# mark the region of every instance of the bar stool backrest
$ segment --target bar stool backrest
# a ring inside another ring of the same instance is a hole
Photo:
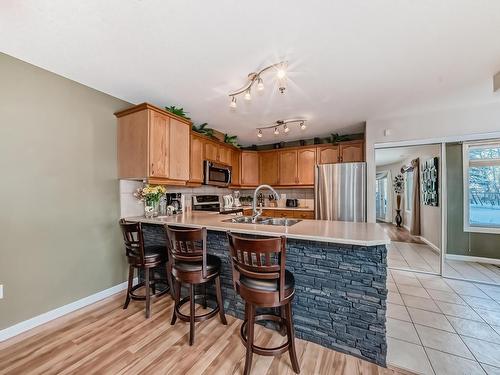
[[[280,301],[284,300],[285,286],[286,246],[286,237],[282,236],[278,238],[258,239],[253,239],[236,236],[228,232],[228,238],[233,270],[244,276],[255,279],[266,280],[278,280],[279,292]]]
[[[175,266],[175,261],[190,262],[202,262],[202,276],[207,277],[207,253],[206,244],[207,232],[206,228],[182,228],[165,225],[165,229],[167,238],[167,248],[169,252],[169,261],[173,261],[172,266]]]
[[[128,222],[124,219],[120,219],[119,224],[121,228],[124,240],[127,258],[137,264],[144,264],[144,259],[145,255],[144,250],[144,241],[143,236],[142,227],[140,222]]]

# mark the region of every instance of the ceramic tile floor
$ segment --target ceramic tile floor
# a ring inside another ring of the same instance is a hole
[[[443,278],[439,276],[390,269],[388,276],[387,331],[388,351],[387,364],[419,374],[454,374],[500,374],[500,286],[482,284]]]

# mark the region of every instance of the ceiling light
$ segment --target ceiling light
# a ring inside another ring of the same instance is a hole
[[[303,120],[300,124],[300,128],[301,130],[305,130],[306,128],[306,126]]]
[[[251,96],[250,89],[246,90],[246,91],[244,96],[245,100],[249,101],[251,100]]]
[[[274,132],[275,135],[279,135],[279,132],[278,127],[275,127]]]
[[[228,95],[234,99],[234,102],[236,102],[235,96],[242,94],[244,94],[245,100],[251,100],[251,94],[250,92],[253,85],[257,83],[257,91],[264,91],[264,85],[263,80],[261,76],[267,71],[272,69],[277,70],[277,76],[280,81],[278,87],[280,93],[284,94],[286,86],[286,72],[287,62],[285,61],[278,62],[280,63],[273,64],[264,68],[257,72],[253,72],[247,75],[247,83],[239,89],[229,93]],[[233,99],[231,103],[231,108],[236,108],[236,104],[232,105]]]
[[[290,131],[290,130],[286,124],[284,124],[283,129],[284,127],[284,132],[287,133]]]
[[[258,81],[257,87],[258,91],[260,91],[264,90],[264,86],[262,78],[259,78]]]
[[[236,100],[237,99],[233,96],[230,104],[230,108],[234,108],[233,109],[237,107]]]
[[[262,135],[262,130],[260,129],[259,128],[257,136],[260,138],[262,138],[263,134]]]
[[[305,122],[308,120],[298,118],[300,119],[293,119],[279,120],[274,123],[274,124],[267,126],[259,127],[255,130],[257,130],[257,136],[260,138],[264,137],[263,136],[263,130],[272,129],[275,135],[279,135],[281,127],[282,127],[283,131],[285,134],[289,133],[291,129],[288,125],[288,124],[293,123],[298,123],[300,128],[302,130],[306,128]]]

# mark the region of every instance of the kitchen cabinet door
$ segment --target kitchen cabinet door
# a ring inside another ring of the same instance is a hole
[[[331,145],[327,146],[317,147],[317,164],[323,164],[338,163],[340,160],[339,146],[335,146]]]
[[[274,151],[267,152],[260,152],[259,155],[260,180],[260,184],[277,185],[279,176],[279,167],[278,152]]]
[[[314,185],[314,180],[315,172],[314,170],[316,162],[316,149],[311,148],[309,149],[299,149],[297,152],[297,175],[298,179],[297,183],[300,185]]]
[[[150,176],[161,178],[169,178],[169,149],[170,139],[169,141],[170,134],[169,127],[170,119],[162,114],[152,111],[150,114],[150,137],[149,160],[149,172]]]
[[[218,158],[217,160],[221,163],[225,164],[230,165],[232,160],[232,149],[228,147],[223,146],[219,146],[218,151]]]
[[[206,160],[215,161],[213,162],[218,162],[218,151],[219,147],[216,143],[209,141],[205,141],[204,152],[204,156]]]
[[[191,135],[191,142],[190,165],[190,182],[200,183],[203,182],[203,159],[204,161],[203,152],[204,144],[201,138],[195,135]]]
[[[169,179],[188,181],[190,176],[189,174],[190,158],[190,128],[183,123],[171,117],[169,128],[170,133],[169,138]]]
[[[295,185],[298,183],[297,170],[297,150],[288,150],[286,151],[279,151],[279,185]]]
[[[356,142],[345,144],[340,145],[341,162],[360,162],[364,161],[364,142]]]
[[[241,185],[246,186],[258,186],[259,182],[259,157],[257,152],[247,151],[243,151],[241,155]]]
[[[233,149],[232,151],[231,149],[231,163],[232,171],[231,186],[239,187],[240,183],[240,170],[241,170],[240,166],[241,160],[240,161],[241,156],[241,152],[238,150]]]

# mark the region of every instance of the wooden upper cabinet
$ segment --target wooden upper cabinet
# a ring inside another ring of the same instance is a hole
[[[219,150],[219,146],[217,143],[210,141],[206,140],[205,142],[204,149],[204,159],[216,162],[218,161]]]
[[[241,170],[240,166],[241,162],[241,152],[238,150],[235,149],[231,150],[231,165],[232,169],[231,186],[239,186],[241,183],[241,176],[240,172]]]
[[[150,130],[149,165],[149,175],[154,177],[163,178],[168,178],[169,174],[169,158],[170,118],[159,113],[154,112],[150,112]]]
[[[314,170],[316,162],[316,148],[309,148],[307,149],[299,149],[297,152],[297,184],[302,185],[314,185],[314,177],[315,175]]]
[[[183,185],[190,179],[190,135],[191,123],[185,119],[174,115],[150,104],[144,103],[116,113],[118,120],[117,141],[118,177],[132,179],[148,179],[158,183]]]
[[[339,147],[338,145],[330,145],[326,146],[321,146],[317,148],[317,164],[325,164],[336,163],[340,162],[340,158]]]
[[[204,141],[201,137],[191,133],[191,141],[190,164],[190,182],[197,183],[203,183],[203,177],[204,145]]]
[[[240,178],[242,186],[259,186],[259,156],[257,152],[253,151],[242,151],[241,156],[241,171]]]
[[[279,152],[279,185],[295,185],[298,183],[297,170],[297,149],[280,151]]]
[[[260,152],[259,155],[260,182],[262,184],[277,185],[279,182],[279,163],[278,152],[272,151],[267,152]]]
[[[231,165],[232,159],[232,148],[220,145],[219,144],[218,151],[218,158],[217,160],[221,163]]]
[[[344,144],[340,144],[340,161],[345,163],[346,162],[361,162],[365,160],[364,155],[364,141],[353,141],[351,142],[347,142]]]

